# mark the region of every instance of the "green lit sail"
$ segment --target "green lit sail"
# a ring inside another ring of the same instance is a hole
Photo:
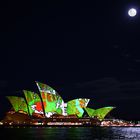
[[[46,84],[44,84],[40,82],[38,82],[36,81],[37,86],[40,92],[42,100],[43,100],[43,104],[45,109],[45,113],[52,111],[56,111],[58,107],[59,109],[60,110],[61,108],[61,111],[58,112],[62,112],[63,113],[62,109],[63,111],[64,106],[64,102],[61,96],[52,88]]]
[[[26,102],[24,98],[15,96],[7,96],[8,99],[12,105],[15,111],[15,112],[22,111],[23,111],[28,114],[28,110]]]
[[[85,109],[87,113],[90,117],[92,117],[94,112],[95,112],[95,109],[88,108],[86,107]]]
[[[34,112],[35,113],[43,114],[43,109],[41,100],[38,94],[30,91],[24,90],[23,90],[25,97],[29,108],[29,112],[31,116]]]
[[[74,99],[70,101],[69,100],[67,104],[70,104],[74,106],[80,106],[82,108],[86,108],[90,100],[91,99],[84,98],[80,98],[78,99]]]
[[[51,87],[46,84],[44,84],[40,82],[38,82],[36,81],[37,86],[41,94],[42,92],[47,93],[53,94],[59,96],[59,99],[60,97],[62,101],[62,97],[58,94],[59,93],[55,91],[57,90],[55,90]]]
[[[57,114],[61,114],[62,116],[63,113],[61,108],[57,108],[56,111]]]
[[[37,86],[40,92],[50,93],[51,94],[56,94],[54,95],[58,94],[55,90],[46,84],[44,84],[40,82],[38,82],[36,81]]]
[[[98,118],[99,120],[103,120],[108,113],[116,107],[104,107],[102,108],[96,109],[93,114],[93,116]]]
[[[67,103],[67,114],[70,115],[77,115],[78,117],[82,117],[84,112],[84,111],[83,107],[84,109],[87,105],[89,101],[89,99],[83,98],[84,99],[80,98],[79,99],[75,99],[68,102]]]
[[[45,113],[51,112],[55,112],[56,111],[58,107],[57,102],[58,104],[58,99],[56,95],[48,93],[41,92],[41,94],[40,92],[43,103],[45,111]]]
[[[79,106],[74,106],[70,104],[67,104],[67,114],[70,115],[77,115],[78,117],[82,117],[82,116],[84,112],[83,108],[82,108]]]

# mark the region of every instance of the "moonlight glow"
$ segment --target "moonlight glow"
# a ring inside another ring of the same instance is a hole
[[[129,8],[128,14],[131,18],[132,17],[136,16],[137,12],[136,9],[132,8],[130,10]]]

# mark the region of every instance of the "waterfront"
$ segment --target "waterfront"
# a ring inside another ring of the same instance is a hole
[[[82,140],[84,139],[89,140],[93,140],[93,139],[97,140],[99,139],[104,140],[115,139],[113,140],[122,139],[128,140],[131,139],[136,140],[140,139],[140,127],[60,127],[46,127],[42,128],[36,127],[37,128],[28,127],[30,128],[24,127],[26,128],[1,128],[0,135],[1,139],[20,139],[20,140],[24,139],[29,140],[33,139],[50,140],[48,139],[55,140],[59,140],[59,139],[63,140],[67,139],[68,140]]]

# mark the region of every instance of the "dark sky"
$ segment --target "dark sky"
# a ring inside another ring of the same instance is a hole
[[[117,107],[114,113],[117,117],[121,117],[127,119],[140,119],[140,114],[137,110],[140,103],[140,44],[139,36],[140,32],[140,2],[135,0],[132,1],[124,0],[103,1],[95,0],[91,2],[85,1],[64,1],[60,0],[40,1],[35,0],[31,1],[27,0],[22,1],[18,0],[10,1],[12,0],[0,2],[0,76],[1,106],[5,106],[8,101],[4,101],[3,96],[8,94],[12,95],[17,93],[23,89],[37,90],[34,84],[35,80],[46,83],[55,88],[62,96],[66,100],[79,97],[87,97],[93,99],[91,103],[91,107],[98,107],[110,105],[113,105]],[[137,16],[133,18],[129,17],[127,13],[128,9],[132,7],[137,8],[138,12]]]

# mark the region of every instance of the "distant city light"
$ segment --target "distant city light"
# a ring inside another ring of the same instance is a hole
[[[136,16],[137,12],[137,10],[133,8],[131,8],[130,10],[129,8],[128,14],[131,18],[132,17]]]

